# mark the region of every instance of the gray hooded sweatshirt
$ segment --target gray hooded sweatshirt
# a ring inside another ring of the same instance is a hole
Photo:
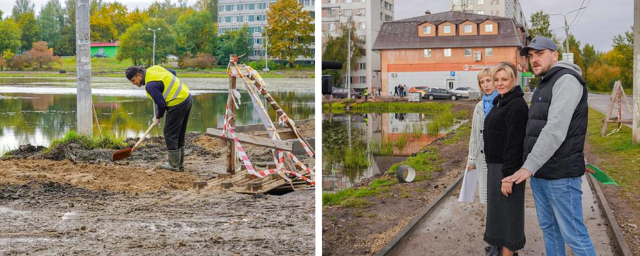
[[[534,175],[554,154],[565,140],[574,111],[579,103],[583,93],[583,88],[579,81],[572,75],[562,75],[556,82],[552,90],[552,98],[548,114],[548,119],[546,125],[542,130],[531,152],[527,157],[523,167],[528,170]],[[582,71],[579,66],[565,61],[559,61],[552,67],[561,67],[575,70],[578,74],[582,75]]]

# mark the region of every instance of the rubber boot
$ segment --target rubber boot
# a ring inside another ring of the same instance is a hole
[[[168,163],[160,164],[157,167],[159,168],[177,172],[181,170],[179,170],[179,165],[181,157],[181,153],[179,149],[175,150],[168,150]]]
[[[180,147],[180,153],[179,170],[180,172],[184,171],[184,167],[185,151],[183,146],[181,149]]]

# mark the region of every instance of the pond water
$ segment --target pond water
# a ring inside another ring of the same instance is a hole
[[[457,121],[453,126],[430,133],[435,135],[429,135],[428,126],[432,121],[432,117],[424,113],[371,113],[349,114],[325,114],[323,116],[322,130],[323,142],[323,192],[334,192],[349,188],[362,180],[387,171],[390,166],[421,150],[438,138],[443,136],[466,121]]]
[[[48,146],[51,141],[61,137],[67,132],[76,129],[76,93],[75,84],[64,79],[52,78],[10,78],[0,80],[0,155],[21,145],[28,144]],[[153,115],[153,103],[146,95],[143,88],[137,88],[121,78],[93,78],[92,85],[93,99],[101,129],[120,138],[140,136],[150,126]],[[204,132],[207,128],[222,127],[227,96],[228,79],[219,79],[185,78],[185,84],[190,86],[194,101],[190,116],[188,132]],[[267,87],[274,98],[290,117],[296,120],[314,118],[314,106],[313,79],[266,79]],[[256,124],[262,122],[254,109],[248,94],[241,90],[241,104],[237,112],[236,125]],[[162,128],[156,128],[151,131],[152,136],[162,135]],[[275,120],[275,112],[269,108],[270,117]],[[94,133],[97,134],[98,129],[94,122]],[[239,80],[238,88],[244,88]],[[188,84],[190,79],[195,85]]]

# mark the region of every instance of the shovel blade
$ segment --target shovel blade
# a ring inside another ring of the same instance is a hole
[[[113,161],[116,161],[124,159],[130,156],[131,156],[132,152],[132,148],[126,148],[128,149],[124,149],[116,151],[113,155]]]

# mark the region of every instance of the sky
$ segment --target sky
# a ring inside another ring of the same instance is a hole
[[[578,9],[582,5],[587,7],[578,13],[582,16],[570,27],[570,33],[574,34],[581,43],[581,48],[587,43],[594,45],[597,51],[608,51],[612,49],[612,40],[615,35],[625,34],[633,24],[633,0],[524,0],[519,1],[528,20],[532,13],[541,10],[548,14],[565,13]],[[449,11],[451,0],[394,0],[395,10],[395,20],[424,15],[424,11],[429,10],[433,13]],[[561,39],[565,38],[564,25],[564,19],[560,16],[550,16],[551,28],[556,30],[552,31]],[[118,0],[130,9],[137,7],[144,9],[151,5],[156,0]],[[0,0],[0,8],[4,13],[5,17],[11,13],[15,0]],[[40,12],[41,7],[49,0],[32,0],[35,4],[36,12]],[[567,17],[570,24],[578,12],[574,12]],[[197,0],[189,0],[188,5],[194,4]],[[317,0],[317,5],[322,1]],[[65,0],[59,0],[62,4]],[[110,0],[104,2],[111,2]]]
[[[570,27],[569,32],[575,36],[581,43],[581,48],[586,44],[594,45],[596,50],[605,52],[611,50],[614,36],[622,34],[630,29],[633,24],[633,12],[634,4],[632,0],[523,0],[520,3],[526,17],[528,21],[531,15],[540,10],[548,14],[564,14],[580,8],[581,4],[588,7],[580,12],[581,17]],[[395,11],[393,19],[397,20],[424,15],[425,10],[429,10],[433,13],[449,11],[451,8],[451,0],[395,0],[394,7]],[[550,16],[550,27],[558,38],[565,39],[564,22],[564,18],[561,16]],[[567,16],[568,23],[571,23],[577,13],[577,11]]]

